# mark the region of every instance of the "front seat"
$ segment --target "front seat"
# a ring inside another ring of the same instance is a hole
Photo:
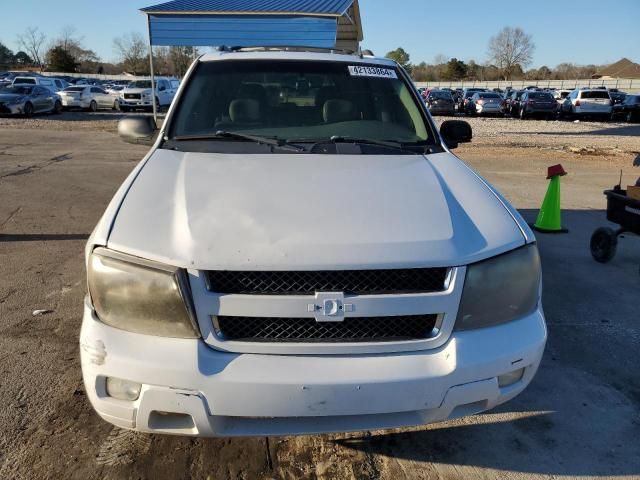
[[[353,102],[348,100],[336,99],[330,99],[325,102],[323,108],[323,118],[325,123],[335,123],[356,120],[357,118]]]

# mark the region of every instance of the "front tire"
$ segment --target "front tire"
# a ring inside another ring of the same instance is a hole
[[[98,108],[97,102],[94,100],[92,100],[89,107],[89,111],[93,112],[97,112]]]
[[[33,105],[29,102],[28,101],[25,105],[24,109],[24,113],[23,111],[25,117],[28,118],[32,117],[34,113],[34,109]]]
[[[598,229],[592,234],[590,245],[591,254],[596,261],[603,264],[611,261],[616,254],[618,240],[616,232],[610,228],[603,227]]]
[[[63,107],[61,102],[60,101],[56,101],[54,105],[54,108],[52,113],[56,114],[60,114],[63,110]]]

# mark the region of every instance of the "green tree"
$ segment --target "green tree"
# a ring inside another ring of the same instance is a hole
[[[452,57],[449,61],[444,72],[444,76],[446,80],[460,80],[464,78],[467,74],[467,65],[462,61]]]
[[[387,52],[386,57],[395,61],[401,66],[408,72],[411,73],[413,67],[410,62],[410,55],[402,48],[400,47],[388,53]]]
[[[74,57],[61,46],[56,46],[49,50],[47,54],[47,60],[50,70],[57,72],[75,72],[79,64],[75,61]]]
[[[12,51],[10,49],[0,42],[0,65],[10,65],[14,63],[14,55]]]
[[[20,65],[32,65],[34,62],[32,58],[25,52],[21,50],[22,51],[19,51],[15,54],[14,59],[15,64]]]

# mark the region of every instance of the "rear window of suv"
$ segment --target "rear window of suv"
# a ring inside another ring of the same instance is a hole
[[[583,91],[581,94],[581,99],[605,99],[609,100],[610,98],[609,94],[607,91],[601,90],[594,90],[590,91]]]
[[[528,93],[528,97],[532,99],[542,99],[553,100],[553,94],[549,93],[538,92]]]

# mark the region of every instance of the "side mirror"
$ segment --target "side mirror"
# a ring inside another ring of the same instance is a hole
[[[466,143],[471,142],[473,136],[472,132],[472,128],[468,122],[457,120],[448,120],[443,122],[440,129],[441,136],[448,148],[453,149],[458,147],[459,143]]]
[[[154,143],[157,130],[156,123],[152,117],[127,117],[119,121],[118,126],[118,133],[122,140],[128,143],[136,144],[151,145]]]

